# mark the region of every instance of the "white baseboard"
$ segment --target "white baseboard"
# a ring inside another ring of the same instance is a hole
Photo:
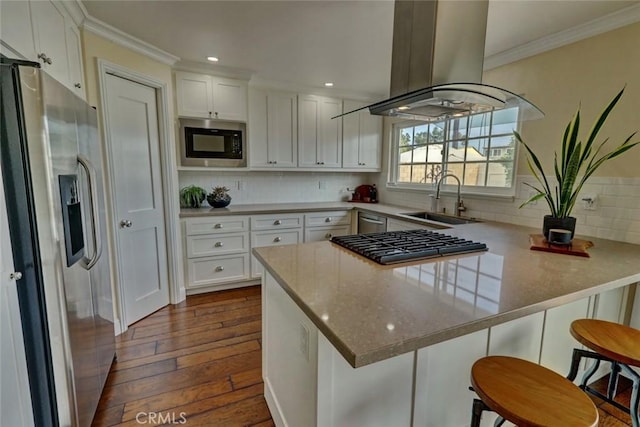
[[[268,407],[271,413],[272,418],[276,427],[288,427],[288,425],[285,421],[279,404],[278,403],[268,378],[263,376],[264,386],[264,396]]]

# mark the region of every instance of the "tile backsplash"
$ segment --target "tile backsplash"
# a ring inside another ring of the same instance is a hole
[[[584,236],[591,236],[625,242],[640,244],[640,178],[620,178],[592,177],[583,188],[572,214],[577,218],[576,234]],[[534,205],[518,208],[529,197],[532,190],[522,182],[535,182],[532,176],[517,176],[517,193],[515,198],[479,198],[471,196],[462,196],[468,210],[463,215],[482,219],[524,225],[538,228],[542,226],[542,217],[548,213],[548,206],[542,199]],[[380,195],[381,202],[423,209],[429,209],[426,193],[383,189]],[[441,205],[447,206],[448,210],[454,206],[455,196],[447,195],[442,197]],[[586,203],[579,199],[595,195],[594,209],[586,209]]]
[[[349,199],[350,193],[356,185],[376,183],[372,174],[362,173],[330,173],[278,172],[247,172],[243,173],[229,172],[201,172],[179,171],[179,182],[180,188],[191,184],[199,186],[210,192],[213,186],[225,186],[230,189],[233,204],[289,203],[306,202],[344,201]]]

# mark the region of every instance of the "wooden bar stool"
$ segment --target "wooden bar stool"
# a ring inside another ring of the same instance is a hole
[[[482,400],[475,399],[474,403],[471,427],[479,427],[482,410],[489,409],[495,412],[501,417],[496,421],[496,425],[501,425],[506,419],[520,427],[538,426],[553,427],[590,427],[597,426],[599,418],[597,409],[591,399],[576,386],[564,377],[540,365],[517,358],[502,356],[491,356],[476,360],[471,371],[471,382],[474,390]]]
[[[620,409],[630,414],[633,427],[640,427],[640,415],[639,411],[640,403],[640,376],[630,366],[640,367],[640,330],[612,322],[593,319],[580,319],[572,322],[570,329],[571,335],[579,342],[593,351],[574,349],[570,373],[567,378],[572,381],[576,378],[579,364],[582,358],[595,359],[594,363],[585,373],[579,384],[580,388],[597,396]],[[606,396],[589,387],[588,382],[598,369],[601,361],[611,362],[611,370],[607,392]],[[614,400],[617,388],[618,376],[620,372],[624,372],[633,382],[632,394],[630,401],[630,407],[625,407]]]

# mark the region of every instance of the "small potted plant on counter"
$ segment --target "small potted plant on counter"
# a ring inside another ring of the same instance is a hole
[[[185,187],[180,190],[180,206],[183,208],[199,208],[204,200],[206,196],[206,190],[200,187],[193,185]]]
[[[218,186],[213,188],[212,192],[207,195],[207,202],[214,208],[222,208],[227,206],[231,203],[231,198],[228,193],[230,190],[226,187],[222,186]]]
[[[585,141],[579,140],[578,135],[580,124],[580,107],[565,129],[560,153],[556,152],[553,166],[556,184],[552,186],[541,163],[530,145],[524,142],[520,134],[514,130],[515,138],[527,149],[527,164],[538,184],[523,183],[537,192],[520,206],[521,207],[541,199],[545,200],[549,207],[551,213],[543,218],[543,235],[547,238],[550,229],[570,230],[572,239],[575,231],[576,218],[570,216],[582,187],[598,168],[608,160],[617,157],[638,145],[640,141],[632,141],[637,132],[634,132],[611,150],[605,151],[605,146],[609,139],[596,143],[597,135],[624,92],[624,87],[599,115]]]

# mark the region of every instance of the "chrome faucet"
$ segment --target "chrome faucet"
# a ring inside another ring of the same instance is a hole
[[[466,207],[464,205],[460,195],[461,189],[461,183],[459,178],[455,175],[451,173],[444,173],[439,179],[437,183],[436,196],[435,198],[436,202],[436,207],[440,197],[440,193],[441,183],[446,179],[444,178],[450,177],[454,178],[457,182],[457,190],[456,213],[457,216],[461,216],[461,212],[466,211]]]

